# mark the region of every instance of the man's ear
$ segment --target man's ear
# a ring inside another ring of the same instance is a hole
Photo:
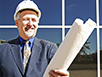
[[[15,20],[15,24],[18,28],[19,27],[18,24],[18,20]]]

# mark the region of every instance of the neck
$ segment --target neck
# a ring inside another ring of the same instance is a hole
[[[30,37],[26,37],[28,36],[24,37],[20,36],[22,39],[27,40],[28,40],[34,37],[35,36]]]

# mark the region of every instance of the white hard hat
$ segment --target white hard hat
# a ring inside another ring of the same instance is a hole
[[[14,19],[15,21],[18,13],[27,9],[32,10],[36,12],[40,20],[41,14],[41,13],[37,5],[32,1],[28,0],[25,0],[20,3],[19,4],[16,9],[14,16]]]

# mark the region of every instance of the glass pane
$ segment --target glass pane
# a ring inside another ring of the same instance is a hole
[[[54,28],[56,29],[51,28],[53,29],[47,28],[39,28],[37,32],[36,38],[37,36],[37,38],[47,40],[55,43],[59,45],[61,43],[62,39],[61,35],[62,35],[61,29],[58,29]],[[0,31],[0,40],[7,40],[5,41],[17,38],[19,36],[18,29],[14,28],[10,29],[11,28],[1,28]]]
[[[10,40],[18,37],[19,36],[18,33],[18,29],[16,28],[11,28],[13,29],[9,28],[1,28],[0,31],[0,40]]]
[[[38,24],[42,25],[46,25],[44,26],[49,25],[53,25],[51,26],[55,25],[58,26],[56,25],[61,25],[62,23],[62,0],[34,0],[38,5],[42,13],[41,20],[40,18],[40,23]]]
[[[12,0],[12,3],[11,1],[1,0],[0,1],[0,25],[8,25],[6,24],[12,25],[13,24],[14,26],[15,23],[13,19],[13,15],[15,7],[19,1],[18,0],[16,1],[17,0]]]
[[[101,73],[101,77],[102,77],[102,39],[101,41],[102,37],[102,29],[100,29],[100,61],[101,65],[100,63],[101,70],[100,71]]]
[[[37,4],[41,11],[42,15],[40,21],[40,23],[38,24],[43,25],[61,25],[62,21],[62,0],[53,0],[55,1],[51,0],[31,0],[33,1]],[[0,0],[0,25],[9,25],[7,24],[12,25],[16,24],[15,23],[13,19],[13,17],[15,9],[19,2],[23,1],[21,0],[12,0],[12,2],[8,0]]]
[[[62,32],[61,34],[61,29],[58,29],[54,28],[56,29],[50,28],[40,28],[39,27],[38,32],[36,36],[40,39],[44,39],[55,43],[60,44],[62,40],[61,41],[62,37],[61,36]]]
[[[96,9],[96,4],[95,6],[96,2],[95,4],[96,0],[64,0],[66,1],[65,4],[66,2],[65,9],[65,14],[66,12],[65,16],[66,14],[65,18],[66,16],[65,20],[66,18],[65,24],[67,25],[71,25],[76,18],[79,18],[85,21],[89,18],[94,19],[92,20],[96,21],[96,15],[95,17],[96,11],[95,13]]]
[[[99,11],[99,21],[100,23],[98,24],[102,25],[102,0],[99,0],[99,5],[100,3],[99,8],[100,8]]]
[[[97,36],[96,38],[96,28],[85,43],[76,57],[71,65],[69,69],[70,75],[70,77],[97,77],[97,54],[96,50],[97,52],[96,40]],[[70,29],[66,29],[66,33],[68,30]]]

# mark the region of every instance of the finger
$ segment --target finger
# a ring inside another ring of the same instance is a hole
[[[52,70],[50,70],[49,75],[52,77],[58,77],[58,74],[56,73]]]
[[[53,77],[50,71],[49,73],[49,77]]]
[[[57,70],[54,70],[54,72],[62,76],[68,76],[69,74],[69,72],[65,70],[57,69],[59,70],[55,69]]]
[[[53,77],[50,73],[49,76],[49,77]]]

